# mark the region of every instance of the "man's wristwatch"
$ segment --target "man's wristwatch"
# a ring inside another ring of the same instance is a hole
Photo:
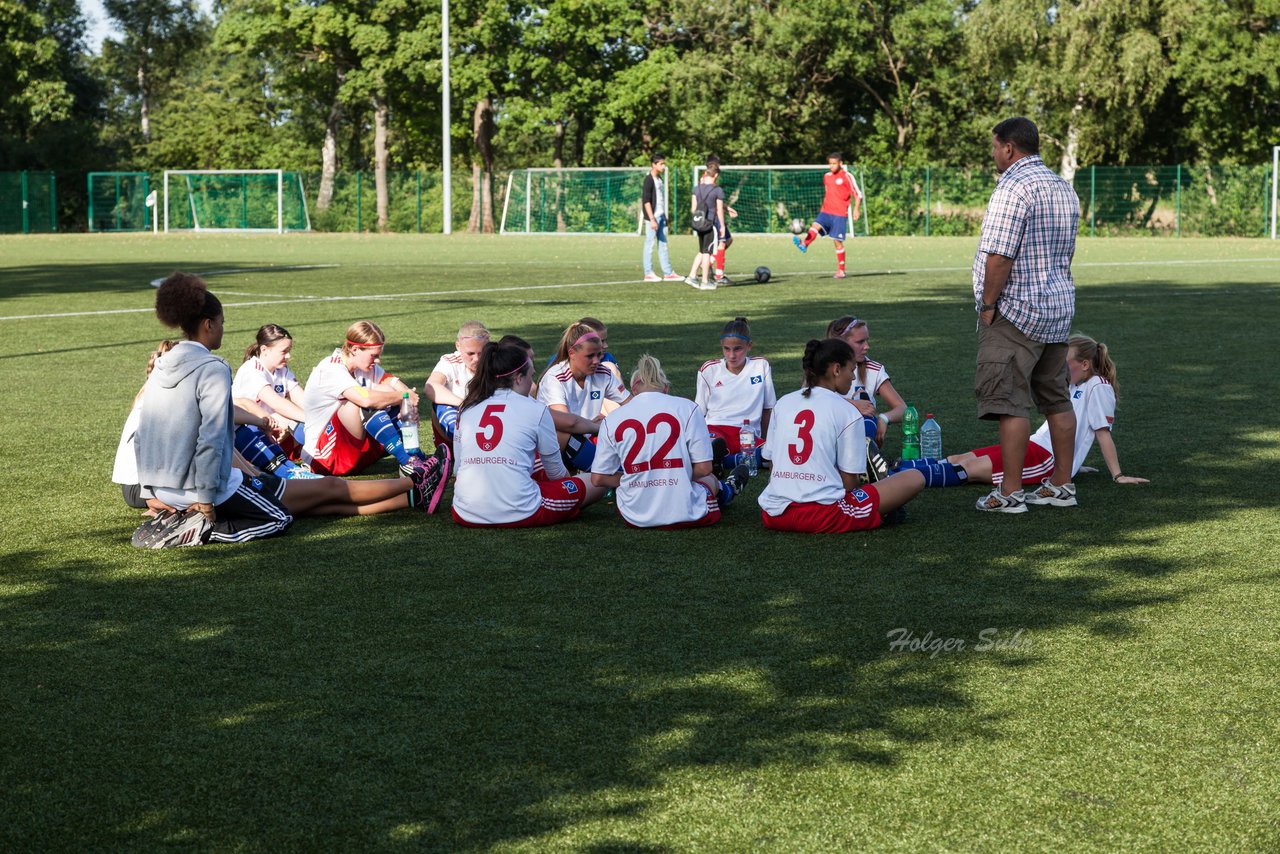
[[[980,314],[989,311],[993,311],[997,309],[997,303],[987,304],[976,301],[975,306],[976,312]]]

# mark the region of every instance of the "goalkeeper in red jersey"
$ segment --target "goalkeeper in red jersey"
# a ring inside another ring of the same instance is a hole
[[[844,241],[849,221],[849,209],[852,202],[853,220],[857,220],[860,214],[862,195],[851,173],[846,170],[840,152],[833,152],[827,156],[829,171],[823,176],[824,198],[820,213],[803,238],[799,235],[792,236],[794,243],[801,252],[805,252],[811,243],[824,234],[832,239],[836,254],[837,268],[834,278],[841,279],[846,277],[846,256]]]

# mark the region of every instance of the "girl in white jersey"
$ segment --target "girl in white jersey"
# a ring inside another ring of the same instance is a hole
[[[451,512],[456,523],[470,527],[525,527],[547,525],[576,518],[583,507],[599,499],[605,492],[580,477],[570,477],[559,456],[560,446],[550,412],[544,404],[528,397],[534,374],[532,360],[525,348],[491,343],[483,348],[476,374],[461,405],[455,436],[457,468]],[[544,461],[546,480],[534,480],[535,462],[539,456]]]
[[[859,475],[865,474],[867,445],[860,412],[848,405],[846,397],[856,377],[855,358],[850,346],[838,339],[808,341],[802,363],[806,387],[778,400],[763,456],[773,461],[769,482],[759,497],[764,526],[768,529],[812,533],[840,533],[870,529],[902,520],[902,506],[925,487],[925,475],[916,471],[901,472],[871,485],[858,486]]]
[[[371,321],[357,321],[347,329],[344,345],[318,364],[309,377],[305,402],[306,419],[304,456],[318,473],[342,476],[359,473],[386,454],[395,456],[403,474],[408,475],[423,467],[441,467],[448,479],[449,450],[442,444],[429,459],[410,455],[404,447],[395,415],[405,393],[414,406],[418,405],[418,394],[394,376],[388,375],[379,364],[386,338],[382,330]]]
[[[248,411],[263,414],[269,421],[267,429],[245,424],[236,428],[236,448],[246,459],[259,468],[287,479],[310,476],[309,472],[295,464],[301,457],[303,442],[303,388],[288,366],[294,341],[287,330],[277,324],[267,324],[259,328],[253,343],[246,349],[244,361],[236,371],[233,381],[232,394],[236,405]]]
[[[600,333],[589,324],[579,321],[569,326],[563,334],[558,352],[564,356],[547,370],[538,384],[537,399],[554,411],[567,412],[589,420],[599,421],[605,411],[605,404],[620,405],[630,400],[630,395],[618,374],[603,364],[604,342]],[[595,436],[559,432],[558,437],[567,464],[579,471],[590,471],[595,451]]]
[[[598,447],[592,470],[592,482],[597,486],[616,489],[618,511],[631,527],[673,529],[708,526],[720,520],[722,505],[727,505],[749,478],[747,467],[740,464],[722,485],[713,475],[711,440],[700,409],[691,401],[669,395],[669,384],[658,360],[645,354],[631,377],[632,400],[606,416],[600,429]]]
[[[749,356],[753,344],[746,317],[737,317],[722,328],[720,342],[723,358],[706,361],[699,369],[695,400],[705,419],[714,442],[717,460],[723,456],[723,466],[730,468],[743,461],[737,456],[741,453],[740,434],[745,422],[756,436],[757,456],[769,431],[770,419],[777,398],[769,362],[762,358]]]
[[[1068,341],[1067,365],[1069,374],[1069,392],[1076,420],[1071,476],[1086,469],[1083,464],[1096,439],[1106,466],[1114,481],[1123,484],[1148,484],[1148,479],[1123,474],[1112,432],[1118,395],[1117,372],[1107,346],[1086,336],[1076,335]],[[1048,481],[1055,463],[1048,427],[1045,422],[1031,437],[1024,460],[1024,478],[1041,484],[1036,490],[1024,494],[1024,503],[1074,507],[1077,503],[1074,483],[1056,487]],[[999,486],[1003,479],[1003,466],[999,444],[949,456],[946,461],[962,468],[963,476],[960,481]],[[900,468],[927,466],[932,460],[900,461]],[[1025,508],[1014,510],[1002,507],[1002,512],[1025,512]]]
[[[858,409],[866,421],[866,433],[878,446],[882,446],[888,424],[901,422],[907,407],[906,403],[890,381],[888,372],[884,365],[868,358],[869,345],[869,329],[865,320],[853,315],[844,315],[827,325],[827,338],[838,338],[846,342],[853,351],[857,367],[855,379],[846,398]],[[887,409],[877,413],[876,397],[882,398]]]
[[[480,353],[491,337],[488,329],[479,321],[471,320],[463,323],[458,332],[454,352],[441,357],[424,385],[424,393],[434,404],[435,421],[439,431],[438,439],[451,443],[456,425],[458,409],[474,376]]]

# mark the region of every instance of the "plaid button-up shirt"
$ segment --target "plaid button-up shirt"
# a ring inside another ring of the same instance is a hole
[[[987,255],[996,254],[1014,259],[1009,278],[998,300],[998,311],[1028,337],[1047,344],[1067,341],[1074,312],[1074,284],[1070,270],[1080,215],[1079,201],[1072,185],[1050,170],[1037,155],[1021,157],[1004,172],[992,194],[983,220],[980,242],[973,266],[973,288],[976,301],[982,302]]]

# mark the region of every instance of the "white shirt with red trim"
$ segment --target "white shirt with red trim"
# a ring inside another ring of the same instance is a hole
[[[696,402],[709,425],[731,426],[740,428],[744,420],[749,421],[756,435],[760,436],[763,411],[774,408],[777,399],[769,362],[764,358],[750,357],[740,373],[735,375],[726,367],[724,359],[709,360],[700,367],[697,379]]]
[[[580,387],[573,375],[568,360],[555,364],[544,373],[539,383],[538,400],[548,406],[559,404],[566,406],[568,411],[587,419],[593,419],[600,414],[605,399],[621,404],[629,398],[629,392],[617,375],[603,364],[597,367],[594,373],[588,376]]]
[[[259,404],[269,413],[274,411],[269,405],[261,400],[259,396],[264,387],[269,386],[278,394],[287,398],[289,393],[300,385],[295,375],[285,364],[273,371],[267,371],[258,357],[252,357],[240,365],[235,374],[232,387],[232,396],[251,400]]]
[[[1094,442],[1096,431],[1100,429],[1111,429],[1115,419],[1116,399],[1112,384],[1096,374],[1078,386],[1068,386],[1076,421],[1076,431],[1073,450],[1072,477],[1078,472]],[[1038,445],[1052,452],[1052,445],[1048,425],[1046,421],[1030,438]]]
[[[532,479],[536,455],[542,455],[549,480],[569,477],[561,459],[559,444],[550,412],[546,405],[508,389],[501,389],[487,399],[460,412],[454,438],[456,473],[452,507],[459,517],[470,523],[499,525],[522,521],[533,515],[542,504],[542,495],[537,482]]]
[[[868,359],[866,363],[866,378],[865,382],[860,381],[855,370],[854,379],[849,392],[845,397],[849,400],[854,400],[866,395],[862,398],[874,403],[880,386],[890,379],[887,370],[883,364]]]
[[[712,451],[706,423],[700,411],[692,401],[658,392],[644,392],[606,416],[601,426],[592,471],[601,474],[623,473],[621,482],[615,493],[618,509],[629,524],[643,528],[697,521],[709,513],[708,492],[692,478],[692,463],[711,461]]]
[[[772,417],[769,434],[763,447],[763,456],[772,461],[771,478],[757,501],[762,509],[771,516],[781,515],[791,503],[810,503],[833,504],[847,495],[840,473],[861,474],[866,471],[866,442],[862,417],[842,396],[830,390],[820,387],[811,389],[808,398],[799,391],[790,393],[779,400]]]
[[[380,383],[388,375],[380,365],[374,364],[370,372],[358,371],[353,373],[343,364],[342,350],[338,347],[330,356],[319,363],[309,376],[304,408],[305,417],[305,453],[312,456],[316,453],[319,441],[324,434],[325,428],[345,400],[344,393],[354,387],[368,388]]]
[[[431,373],[434,374],[439,373],[445,377],[445,384],[449,391],[460,399],[465,398],[474,374],[466,365],[463,357],[456,349],[453,353],[442,356]]]

